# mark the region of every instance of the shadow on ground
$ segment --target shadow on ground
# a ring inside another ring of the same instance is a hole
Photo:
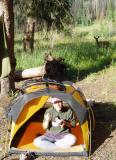
[[[94,62],[93,65],[87,68],[83,69],[73,68],[75,67],[69,66],[67,65],[68,70],[66,72],[67,78],[72,81],[79,80],[79,81],[84,79],[85,78],[90,74],[95,73],[109,67],[110,66],[112,62],[112,58],[110,56],[106,56],[104,59],[98,60],[100,61],[96,64],[98,65],[94,65]],[[116,60],[116,59],[113,59],[114,63]]]
[[[67,73],[67,79],[72,80],[70,81],[77,80],[81,80],[85,78],[89,74],[97,72],[105,68],[109,67],[109,66],[111,63],[116,61],[116,59],[113,57],[112,56],[113,50],[115,50],[115,48],[110,48],[110,50],[109,51],[101,49],[97,49],[94,45],[89,42],[83,42],[79,44],[79,46],[75,43],[62,44],[55,46],[56,51],[57,50],[61,50],[62,48],[62,52],[64,52],[63,49],[64,48],[66,48],[66,53],[63,53],[65,55],[65,57],[70,57],[69,60],[69,62],[71,57],[72,57],[71,53],[72,54],[74,55],[73,60],[76,65],[70,64],[68,64],[67,59],[67,58],[65,62],[67,66],[66,75]],[[88,63],[90,59],[94,62],[90,65],[86,67],[81,66],[81,61],[83,62],[88,61]],[[83,61],[83,56],[85,60],[85,61]],[[68,53],[67,51],[68,49]]]
[[[92,138],[92,153],[96,150],[97,150],[98,147],[103,144],[105,140],[109,138],[109,139],[113,137],[111,137],[111,132],[115,130],[116,128],[116,105],[113,104],[109,102],[110,103],[95,103],[94,107],[93,108],[94,113],[95,117],[95,121],[96,123]]]

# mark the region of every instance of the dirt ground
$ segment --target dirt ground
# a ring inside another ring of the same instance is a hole
[[[92,153],[91,156],[91,160],[115,160],[116,158],[116,67],[114,67],[99,72],[99,73],[89,76],[83,80],[79,82],[75,83],[75,85],[80,87],[84,93],[86,97],[87,98],[94,99],[95,105],[94,103],[93,109],[96,123],[95,128],[93,132],[92,139],[92,145],[91,149]],[[2,157],[6,149],[7,144],[5,144],[7,132],[7,125],[6,120],[5,111],[10,101],[10,98],[4,97],[0,99],[1,100],[0,107],[0,158]],[[72,157],[39,157],[38,160],[77,160],[79,159],[84,160],[84,158]],[[6,160],[13,159],[15,158],[13,157],[7,157]]]

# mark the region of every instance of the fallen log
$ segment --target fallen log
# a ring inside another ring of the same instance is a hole
[[[57,80],[61,81],[65,79],[66,79],[65,73],[66,71],[66,66],[64,62],[62,61],[65,61],[61,58],[57,59],[52,56],[51,54],[47,54],[44,59],[45,61],[45,65],[44,65],[40,67],[27,69],[23,70],[15,71],[15,80],[18,80],[30,78],[41,77]]]
[[[19,70],[15,71],[14,78],[15,76],[15,80],[19,80],[24,79],[38,77],[43,77],[45,73],[45,66],[42,66],[40,67],[27,69],[23,70]]]

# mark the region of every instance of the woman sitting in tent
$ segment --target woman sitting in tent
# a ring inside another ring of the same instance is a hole
[[[61,99],[55,98],[51,98],[51,100],[53,107],[51,107],[48,109],[46,111],[44,115],[43,127],[46,131],[46,133],[44,135],[40,136],[35,139],[34,140],[34,145],[40,148],[49,149],[63,148],[67,148],[73,146],[76,142],[76,137],[72,134],[70,132],[70,128],[76,126],[76,120],[74,115],[71,109],[63,106],[63,103]]]

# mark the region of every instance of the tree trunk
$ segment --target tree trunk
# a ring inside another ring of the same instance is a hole
[[[1,78],[2,68],[2,59],[3,45],[3,38],[4,40],[3,35],[3,27],[2,20],[3,16],[2,7],[2,2],[0,0],[0,76]]]
[[[5,95],[9,92],[9,80],[8,76],[11,70],[10,67],[10,63],[8,55],[6,48],[6,41],[4,31],[4,21],[3,16],[4,8],[3,1],[0,1],[0,97],[1,97]]]
[[[8,77],[4,77],[6,78],[2,78],[0,81],[1,83],[0,87],[1,89],[0,98],[3,96],[7,95],[9,91],[10,86],[9,85],[9,78]]]
[[[9,76],[10,85],[10,89],[13,90],[15,89],[14,78],[14,73],[16,64],[16,60],[14,54],[14,19],[13,4],[13,0],[5,0],[3,1],[4,3],[4,18],[6,33],[6,37],[7,43],[8,53],[10,58],[11,68],[11,72]]]
[[[71,10],[71,14],[72,14],[74,21],[75,26],[76,25],[77,17],[77,15],[79,3],[77,0],[74,0],[72,4]]]
[[[34,36],[35,26],[35,22],[33,18],[28,17],[27,19],[27,23],[24,30],[24,36],[23,43],[24,51],[27,51],[32,52],[34,48]]]

